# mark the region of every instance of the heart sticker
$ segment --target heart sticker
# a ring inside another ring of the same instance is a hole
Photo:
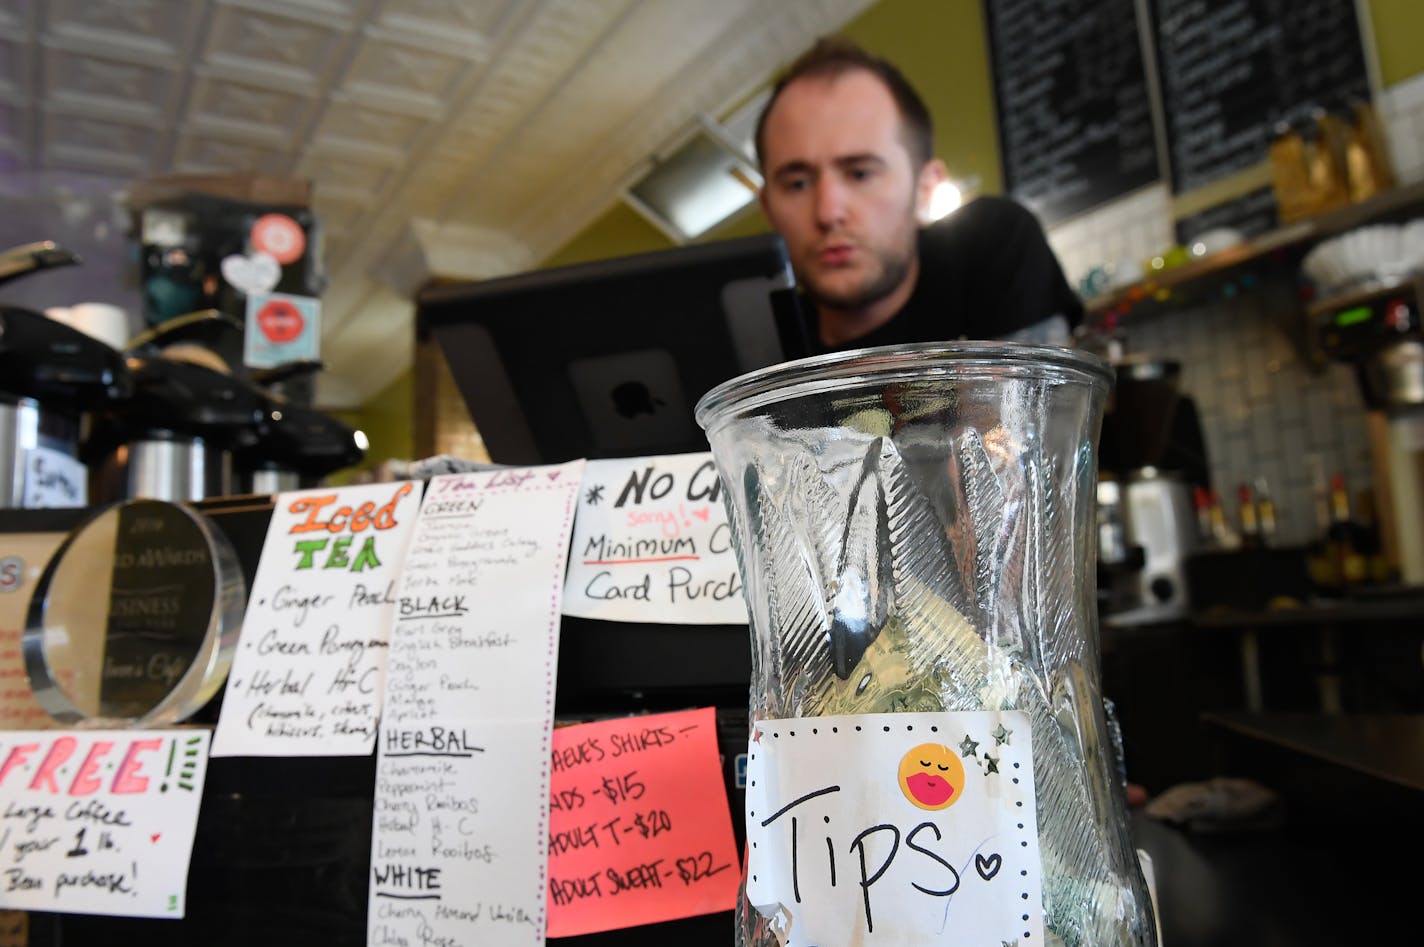
[[[692,515],[706,522],[709,520],[709,510],[706,506],[699,509],[695,509],[691,511]]]
[[[991,880],[999,871],[1002,866],[1002,856],[995,853],[987,857],[976,853],[975,860],[975,865],[977,873],[986,881]]]
[[[289,343],[299,337],[305,325],[305,321],[299,309],[289,302],[279,299],[273,299],[263,304],[256,317],[260,331],[273,344]]]
[[[232,255],[223,259],[220,264],[220,270],[224,279],[235,289],[247,296],[262,295],[270,292],[277,284],[281,275],[281,266],[276,258],[266,252],[256,252],[250,256]]]
[[[150,836],[152,843],[156,844],[161,836],[161,833],[155,833]]]

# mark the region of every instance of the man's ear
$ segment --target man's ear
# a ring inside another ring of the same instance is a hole
[[[920,170],[916,186],[915,203],[917,219],[921,225],[930,223],[932,219],[929,214],[932,196],[937,186],[949,180],[948,168],[941,159],[931,158]]]

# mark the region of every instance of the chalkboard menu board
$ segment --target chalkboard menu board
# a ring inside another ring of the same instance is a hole
[[[1158,62],[1174,191],[1183,193],[1265,160],[1273,129],[1280,121],[1300,121],[1315,107],[1335,108],[1353,97],[1368,98],[1370,92],[1355,0],[1151,0]]]
[[[984,0],[1006,190],[1035,211],[1046,226],[1158,180],[1158,161],[1134,0]]]
[[[1178,244],[1189,246],[1200,235],[1214,229],[1228,228],[1239,232],[1243,238],[1255,237],[1276,227],[1279,221],[1278,208],[1274,190],[1270,186],[1254,190],[1176,221],[1175,230]]]

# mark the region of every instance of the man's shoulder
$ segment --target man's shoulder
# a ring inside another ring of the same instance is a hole
[[[924,241],[929,245],[947,245],[964,240],[980,240],[995,234],[1010,235],[1028,229],[1039,230],[1038,220],[1028,208],[1013,198],[991,195],[985,195],[973,199],[948,216],[921,229]]]

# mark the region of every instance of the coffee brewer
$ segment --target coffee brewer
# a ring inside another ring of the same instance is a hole
[[[103,341],[41,313],[13,306],[0,306],[0,508],[53,506],[80,507],[88,502],[87,473],[78,456],[88,412],[108,401],[127,396],[131,381],[122,355]],[[0,283],[43,269],[78,263],[77,256],[45,240],[0,253]]]
[[[1317,358],[1353,364],[1369,415],[1371,450],[1377,513],[1385,554],[1405,585],[1424,585],[1424,333],[1420,318],[1421,276],[1416,274],[1412,280],[1319,301],[1307,310],[1311,339]]]
[[[1192,488],[1210,485],[1205,443],[1194,400],[1179,390],[1180,362],[1129,356],[1116,365],[1116,381],[1104,420],[1100,446],[1100,468],[1098,490],[1099,601],[1104,613],[1129,613],[1155,618],[1169,618],[1184,614],[1189,605],[1186,560],[1198,544]]]

